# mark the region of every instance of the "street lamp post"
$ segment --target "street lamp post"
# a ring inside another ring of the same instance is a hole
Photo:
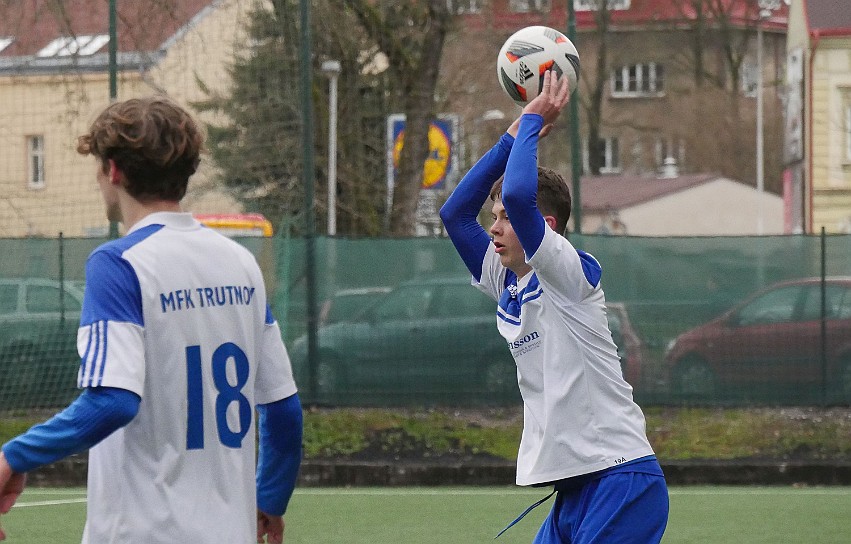
[[[327,231],[328,236],[336,235],[336,189],[337,133],[337,83],[341,68],[340,62],[335,60],[323,61],[321,71],[329,77],[329,131],[328,154],[328,185],[327,204],[328,208]]]
[[[763,111],[763,24],[770,16],[772,11],[780,7],[780,0],[759,0],[759,17],[757,25],[757,83],[756,142],[756,176],[758,199],[757,206],[758,210],[757,217],[757,235],[764,235],[763,203],[764,193],[764,160]]]
[[[503,111],[496,109],[491,109],[486,111],[481,115],[473,120],[474,130],[471,140],[472,154],[471,152],[470,162],[475,163],[480,157],[483,127],[483,123],[498,120],[503,120],[507,117]]]

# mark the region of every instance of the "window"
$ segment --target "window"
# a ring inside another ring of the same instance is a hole
[[[619,142],[617,138],[613,137],[600,139],[598,142],[599,149],[603,159],[603,163],[600,169],[600,174],[608,174],[619,173],[621,170],[619,155]],[[583,168],[586,173],[591,172],[588,148],[588,140],[583,140]]]
[[[44,136],[40,135],[27,136],[28,170],[28,185],[30,189],[42,189],[45,185],[44,162]]]
[[[744,96],[753,98],[757,96],[758,76],[758,69],[756,61],[746,60],[741,63],[740,72],[741,88]]]
[[[612,74],[611,81],[611,93],[613,97],[659,96],[664,92],[664,67],[652,61],[651,63],[627,65],[615,69]]]
[[[851,319],[851,289],[845,289],[842,294],[840,300],[831,302],[836,306],[836,319]]]
[[[11,44],[14,40],[14,38],[10,37],[0,37],[0,52],[2,51]]]
[[[18,286],[14,284],[2,284],[0,287],[0,315],[7,315],[17,311],[18,301]]]
[[[516,13],[543,12],[549,12],[551,7],[551,0],[509,0],[509,11]]]
[[[847,311],[848,289],[839,285],[825,285],[825,316],[827,319],[848,318]],[[800,318],[800,321],[812,321],[821,319],[821,305],[822,301],[820,285],[813,285],[807,287],[806,296]]]
[[[109,35],[84,35],[75,37],[62,37],[54,40],[37,53],[37,57],[42,57],[69,56],[73,55],[86,56],[93,55],[109,42]]]
[[[606,6],[610,11],[621,10],[628,10],[630,7],[630,0],[572,0],[574,1],[574,7],[575,11],[594,11],[598,10],[604,1],[606,1]]]
[[[803,290],[802,286],[789,286],[768,292],[741,308],[738,315],[738,325],[743,326],[783,323],[792,321],[795,308]]]
[[[25,303],[27,312],[32,313],[43,313],[58,312],[60,307],[60,291],[58,287],[44,286],[29,286],[26,292],[26,301]]]
[[[447,0],[447,6],[450,12],[458,15],[465,14],[471,14],[480,13],[482,8],[483,0]]]
[[[846,103],[844,107],[844,121],[845,157],[846,161],[851,162],[851,103]]]
[[[678,165],[682,165],[684,162],[685,147],[682,139],[659,136],[655,142],[655,154],[654,152],[655,163],[657,167],[663,166],[665,159],[670,157],[676,159]]]
[[[410,286],[400,288],[392,292],[377,305],[372,313],[378,321],[393,320],[417,320],[426,318],[431,304],[433,292],[420,286]]]
[[[481,316],[492,317],[497,310],[493,300],[474,289],[470,289],[466,283],[461,285],[445,285],[439,291],[440,297],[433,310],[434,317],[443,318],[465,318]]]
[[[60,312],[63,307],[67,311],[81,311],[81,303],[66,291],[62,293],[58,286],[40,285],[29,285],[26,291],[25,302],[27,312],[32,313],[49,313]]]

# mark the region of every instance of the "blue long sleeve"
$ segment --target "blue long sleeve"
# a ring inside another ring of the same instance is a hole
[[[522,115],[516,140],[507,162],[505,177],[502,190],[502,203],[527,257],[531,258],[540,246],[546,231],[546,222],[537,207],[537,188],[538,184],[537,163],[537,147],[540,131],[543,126],[543,118],[535,113]]]
[[[478,222],[478,214],[488,197],[491,187],[505,171],[506,165],[514,140],[512,136],[506,133],[501,138],[498,143],[471,168],[458,185],[440,210],[440,215],[449,236],[465,264],[477,281],[481,280],[482,266],[484,256],[490,243],[490,236]]]
[[[135,393],[119,388],[99,387],[101,388],[87,388],[76,400],[63,411],[44,423],[37,425],[3,445],[2,450],[11,468],[16,472],[26,472],[92,447],[118,429],[130,422],[137,413],[141,399]]]
[[[257,503],[260,510],[269,515],[283,515],[294,490],[302,456],[303,416],[299,396],[295,394],[285,399],[271,403],[257,406],[259,417],[259,458],[256,478],[257,484]]]

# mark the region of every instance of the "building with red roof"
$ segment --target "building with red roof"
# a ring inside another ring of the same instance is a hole
[[[0,3],[0,127],[0,235],[56,235],[61,229],[69,236],[102,234],[106,226],[89,162],[74,153],[75,136],[84,131],[92,116],[108,102],[110,47],[115,46],[120,98],[163,91],[186,105],[208,99],[205,88],[226,91],[230,80],[229,66],[250,45],[243,22],[254,3],[235,0],[160,0],[145,2],[118,2],[117,39],[111,43],[107,0],[14,0]],[[583,168],[592,171],[589,150],[601,150],[603,179],[626,174],[635,181],[652,178],[672,160],[684,175],[706,174],[755,184],[755,29],[764,28],[766,189],[779,194],[782,184],[783,91],[787,10],[784,4],[762,19],[753,0],[608,0],[609,18],[602,24],[597,0],[575,0],[578,35],[576,40],[582,64],[579,94]],[[457,113],[467,134],[474,135],[479,150],[493,142],[519,110],[499,88],[495,75],[495,55],[506,38],[518,28],[538,23],[567,30],[566,3],[549,0],[447,0],[459,16],[444,48],[438,110]],[[204,170],[194,177],[185,203],[196,212],[238,212],[236,202],[220,199]],[[565,172],[571,172],[567,122],[566,115],[542,149],[542,162]],[[462,168],[474,158],[464,157]]]
[[[61,231],[67,236],[99,236],[106,233],[108,225],[96,187],[94,162],[75,153],[76,137],[85,131],[95,115],[110,102],[110,53],[109,2],[103,0],[14,0],[0,3],[0,230],[0,236],[56,236]],[[229,80],[228,65],[243,42],[241,19],[246,8],[238,0],[161,0],[140,2],[117,2],[115,57],[117,72],[118,100],[161,92],[186,105],[208,98],[202,87],[222,90]],[[202,163],[202,170],[192,179],[185,205],[206,212],[240,212],[240,206],[213,186]]]
[[[762,29],[764,54],[762,63],[764,111],[765,192],[775,196],[782,193],[783,85],[785,74],[787,5],[778,0],[766,14],[761,14],[757,0],[721,0],[686,2],[678,0],[609,0],[607,18],[601,17],[598,0],[576,0],[576,43],[581,63],[581,79],[578,93],[583,172],[593,173],[588,151],[593,145],[601,150],[602,162],[599,174],[606,176],[630,175],[634,181],[653,178],[673,159],[681,173],[691,175],[708,174],[757,186],[757,30]],[[463,22],[444,46],[447,111],[460,112],[465,130],[477,133],[476,148],[485,149],[520,111],[498,86],[495,71],[496,54],[509,34],[527,25],[545,25],[567,32],[567,3],[542,0],[494,0],[489,2],[453,0],[453,6],[463,12]],[[570,146],[567,115],[563,115],[541,150],[541,162],[564,172],[571,172]],[[592,142],[591,129],[596,129],[596,140]]]

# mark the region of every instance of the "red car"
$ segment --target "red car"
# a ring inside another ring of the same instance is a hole
[[[606,302],[607,318],[613,339],[618,349],[623,377],[635,388],[639,385],[641,379],[642,365],[645,358],[645,348],[643,343],[630,321],[624,303]]]
[[[742,394],[748,396],[768,394],[777,398],[789,399],[791,394],[800,400],[814,401],[813,395],[827,394],[829,399],[851,402],[851,277],[827,277],[825,281],[825,320],[822,329],[822,279],[817,277],[780,282],[758,292],[714,320],[681,334],[670,344],[666,353],[666,363],[673,392],[681,397],[704,398]],[[826,350],[822,351],[822,334]]]

